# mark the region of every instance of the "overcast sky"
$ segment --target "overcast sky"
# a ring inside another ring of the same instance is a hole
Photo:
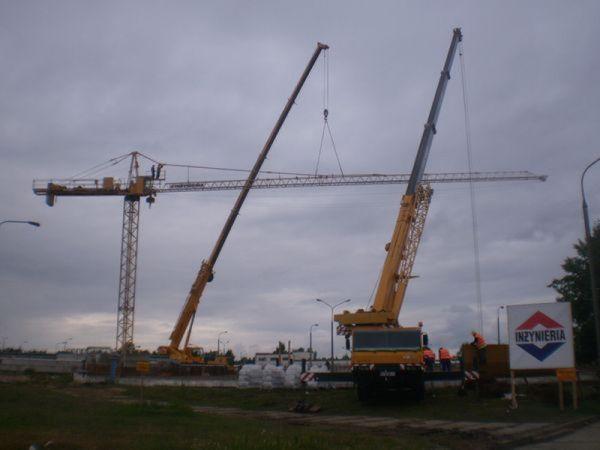
[[[408,2],[164,2],[4,1],[0,1],[0,219],[39,220],[42,228],[5,224],[0,229],[0,337],[6,337],[7,345],[54,349],[57,342],[73,337],[72,346],[114,345],[115,337],[122,206],[121,198],[60,198],[52,209],[31,192],[32,179],[63,178],[135,149],[166,162],[250,169],[318,41],[329,43],[330,122],[344,172],[409,173],[454,26],[462,26],[475,170],[529,170],[550,176],[546,182],[514,182],[476,185],[485,335],[495,342],[497,306],[554,300],[556,294],[546,285],[561,273],[561,261],[573,253],[572,244],[583,235],[578,178],[585,165],[600,155],[597,139],[600,105],[600,5],[594,1]],[[273,349],[278,340],[307,347],[309,324],[320,323],[313,340],[320,353],[328,353],[329,310],[313,300],[318,297],[333,303],[351,297],[353,307],[365,307],[378,277],[405,186],[252,191],[217,263],[215,281],[207,287],[195,324],[192,343],[214,349],[218,331],[228,330],[229,346],[240,354]],[[161,194],[150,210],[144,202],[141,213],[135,343],[151,350],[165,344],[202,259],[208,256],[235,198],[235,192]],[[423,321],[433,344],[457,349],[477,323],[469,186],[464,184],[436,185],[431,209],[400,319],[405,326]],[[322,124],[323,63],[319,60],[280,134],[263,169],[308,172],[315,170]],[[453,68],[426,172],[467,171],[464,116],[458,58]],[[586,185],[592,217],[600,217],[600,167],[589,172]],[[320,173],[338,173],[331,146],[324,146]],[[192,170],[192,179],[221,178],[232,174]],[[168,169],[167,178],[172,181],[187,179],[187,171]],[[125,167],[116,166],[97,176],[123,176]],[[343,338],[336,338],[336,352],[343,354]]]

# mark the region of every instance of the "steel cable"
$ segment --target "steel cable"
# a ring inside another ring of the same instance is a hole
[[[470,178],[469,183],[472,223],[474,262],[476,293],[478,320],[478,328],[480,333],[483,333],[483,314],[482,297],[481,280],[480,257],[478,235],[478,226],[476,210],[474,183]],[[459,54],[461,74],[462,95],[464,110],[465,128],[466,146],[468,169],[469,174],[473,174],[472,165],[472,153],[471,136],[470,119],[468,105],[468,97],[465,66],[464,59],[464,52],[462,42],[459,42]]]

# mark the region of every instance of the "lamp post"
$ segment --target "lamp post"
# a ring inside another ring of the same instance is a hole
[[[586,241],[587,245],[587,254],[590,277],[590,281],[592,293],[592,301],[595,324],[596,343],[597,361],[600,362],[600,301],[596,276],[595,257],[592,242],[592,237],[589,220],[588,207],[585,196],[584,185],[584,178],[587,171],[600,160],[600,158],[598,158],[587,165],[582,174],[580,182],[581,186],[582,206]]]
[[[504,309],[504,305],[497,307],[497,344],[500,344],[500,310],[503,309]]]
[[[312,341],[312,331],[313,327],[318,326],[320,325],[318,324],[313,324],[310,326],[309,335],[309,345],[310,359],[312,362],[313,358]]]
[[[38,222],[33,221],[13,220],[3,220],[5,221],[0,221],[0,226],[6,223],[18,223],[27,224],[35,227],[39,227],[42,225]]]
[[[348,299],[344,300],[334,305],[333,306],[321,299],[316,298],[316,301],[321,303],[329,307],[331,311],[331,364],[330,371],[333,372],[334,367],[334,336],[333,332],[334,316],[334,309],[342,304],[350,302],[352,300]]]
[[[230,341],[229,339],[225,340],[222,340],[223,346],[223,353],[226,354],[228,350],[227,346],[229,345]]]
[[[217,345],[218,343],[217,350],[217,357],[220,353],[220,338],[222,334],[226,334],[228,331],[226,330],[219,333],[218,334]]]

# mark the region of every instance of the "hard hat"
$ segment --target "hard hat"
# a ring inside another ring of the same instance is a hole
[[[471,333],[472,334],[474,335],[478,333],[477,332],[476,330],[472,330]]]

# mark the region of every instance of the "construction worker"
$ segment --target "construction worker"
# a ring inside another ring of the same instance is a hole
[[[435,353],[428,348],[430,347],[425,347],[423,353],[423,357],[424,363],[426,370],[427,371],[432,372],[435,364]]]
[[[473,341],[471,344],[476,348],[477,352],[477,370],[481,366],[485,365],[487,361],[486,354],[486,349],[487,345],[485,340],[481,334],[474,330],[471,333],[473,337]]]
[[[451,370],[451,356],[450,352],[446,349],[442,347],[440,347],[438,353],[441,369],[444,372],[450,372]]]

